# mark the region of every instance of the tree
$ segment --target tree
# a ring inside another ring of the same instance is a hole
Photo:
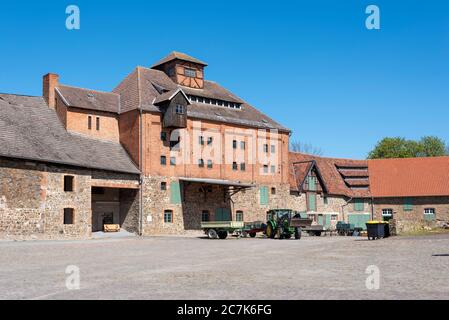
[[[417,141],[411,140],[407,140],[401,137],[387,138],[382,139],[369,154],[368,159],[396,158],[426,157],[433,157],[446,155],[447,153],[445,142],[440,138],[432,136],[426,136]]]
[[[307,143],[303,143],[295,140],[290,143],[290,151],[318,156],[322,156],[323,152],[321,148],[315,147],[312,145]]]

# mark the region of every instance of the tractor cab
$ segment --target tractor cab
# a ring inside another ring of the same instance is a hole
[[[312,222],[310,219],[301,218],[301,214],[297,212],[290,209],[275,209],[267,212],[267,224],[266,233],[267,237],[274,239],[276,236],[280,239],[290,239],[294,235],[296,240],[301,238],[302,227],[310,226]]]

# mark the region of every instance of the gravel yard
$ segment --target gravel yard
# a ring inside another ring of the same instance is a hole
[[[449,299],[449,234],[442,235],[411,237],[398,237],[370,242],[364,238],[340,237],[305,237],[300,241],[292,240],[246,239],[210,240],[192,237],[171,237],[116,239],[64,242],[0,242],[0,299]],[[70,290],[66,289],[66,268],[71,265],[80,269],[80,290]],[[368,266],[376,266],[380,272],[379,289],[367,289],[366,280],[371,275],[366,273]]]

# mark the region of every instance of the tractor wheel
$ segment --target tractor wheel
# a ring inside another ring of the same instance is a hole
[[[255,238],[256,237],[256,233],[251,233],[249,234],[251,238]]]
[[[284,238],[287,239],[291,239],[292,235],[290,234],[285,234]]]
[[[302,236],[302,229],[300,228],[295,228],[295,238],[296,240],[300,240]]]
[[[207,230],[207,235],[209,239],[217,239],[218,237],[218,235],[215,229],[211,229]]]
[[[219,231],[218,233],[218,237],[223,240],[227,238],[228,236],[228,232],[226,231]]]
[[[272,225],[270,224],[268,224],[266,230],[266,234],[268,238],[273,239],[275,238],[275,232]]]
[[[316,231],[315,234],[315,236],[320,237],[321,237],[322,232],[320,231]]]

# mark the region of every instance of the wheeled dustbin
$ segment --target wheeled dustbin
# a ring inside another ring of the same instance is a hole
[[[384,238],[389,236],[389,227],[388,222],[378,221],[370,221],[366,223],[367,229],[368,239],[371,240],[379,239]]]

